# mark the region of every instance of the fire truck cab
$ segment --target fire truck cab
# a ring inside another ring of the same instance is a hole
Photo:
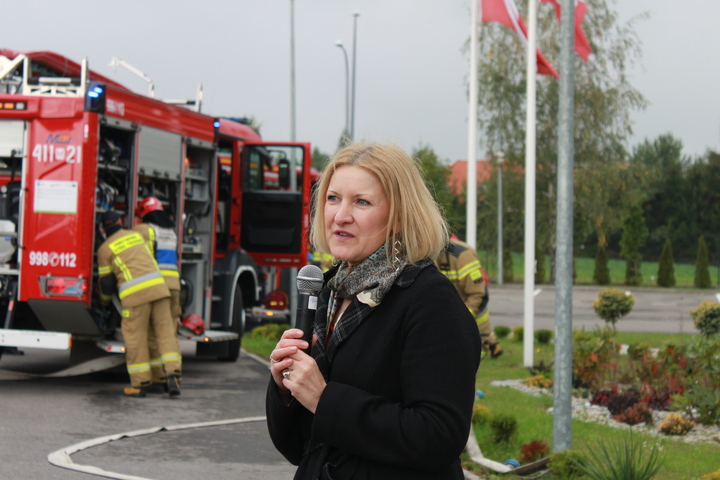
[[[197,353],[231,361],[237,360],[244,331],[250,320],[288,314],[287,295],[269,293],[280,285],[280,270],[307,264],[307,230],[309,222],[311,156],[309,143],[265,143],[255,131],[239,121],[200,114],[200,98],[181,106],[137,94],[82,65],[52,52],[21,53],[0,49],[0,357],[7,348],[71,349],[71,363],[81,363],[93,352],[123,352],[117,309],[101,307],[97,290],[96,250],[104,239],[99,228],[99,218],[108,208],[119,212],[127,229],[140,222],[133,213],[138,202],[147,196],[157,197],[176,224],[182,291],[183,317],[196,313],[206,322],[203,335],[188,334],[181,338],[197,341]],[[266,295],[274,299],[274,305],[265,305]]]

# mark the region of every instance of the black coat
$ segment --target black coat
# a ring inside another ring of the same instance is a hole
[[[355,298],[342,317],[361,314],[360,324],[335,348],[328,348],[328,362],[319,362],[327,383],[314,416],[297,402],[285,405],[274,382],[270,381],[266,406],[269,431],[276,448],[292,463],[299,466],[294,479],[317,479],[322,469],[327,469],[332,479],[412,480],[433,479],[454,480],[463,478],[459,457],[467,441],[475,392],[475,375],[480,362],[481,344],[477,325],[451,282],[432,265],[422,269],[412,266],[406,268],[377,307],[372,309]],[[330,291],[326,286],[318,296],[317,325],[324,328]],[[311,352],[317,359],[319,351],[315,346]]]

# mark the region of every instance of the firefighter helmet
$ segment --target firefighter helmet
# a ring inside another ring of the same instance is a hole
[[[205,327],[203,319],[199,315],[195,314],[190,314],[185,317],[182,321],[182,325],[192,331],[196,335],[201,335],[204,333]]]
[[[150,196],[143,199],[138,205],[135,211],[135,213],[138,217],[142,218],[149,213],[153,211],[163,210],[161,202],[156,197]]]

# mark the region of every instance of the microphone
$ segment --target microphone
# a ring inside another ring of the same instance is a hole
[[[300,269],[297,277],[298,299],[298,306],[296,314],[296,327],[303,331],[303,335],[302,339],[308,343],[308,347],[304,352],[309,352],[312,341],[313,328],[315,312],[317,308],[317,295],[322,288],[323,280],[323,274],[321,269],[314,265],[307,265]]]

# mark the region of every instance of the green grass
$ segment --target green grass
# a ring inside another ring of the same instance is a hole
[[[594,258],[576,257],[575,262],[576,279],[574,284],[581,285],[593,285]],[[695,264],[681,264],[675,263],[674,268],[677,288],[694,288]],[[613,259],[608,261],[608,267],[610,271],[611,285],[624,285],[626,264],[624,260]],[[486,269],[492,281],[497,278],[497,253],[490,251],[478,250],[480,261]],[[641,266],[643,275],[643,287],[658,287],[656,282],[658,269],[658,262],[643,262]],[[524,253],[512,253],[514,278],[513,283],[522,283],[524,272]],[[549,281],[550,263],[549,257],[545,256],[544,260],[545,264],[546,282]],[[717,268],[710,267],[710,274],[713,284],[716,284],[718,275]]]
[[[476,388],[484,393],[484,397],[477,402],[489,408],[491,415],[508,412],[516,417],[519,424],[517,435],[508,445],[497,445],[493,443],[489,426],[474,427],[478,443],[485,457],[501,463],[511,458],[517,459],[521,445],[534,440],[544,440],[552,450],[553,432],[553,416],[546,411],[554,403],[551,396],[534,397],[508,387],[495,387],[490,385],[493,380],[500,380],[530,377],[529,371],[523,365],[523,343],[506,338],[501,341],[505,354],[496,359],[484,359],[478,371]],[[655,480],[695,479],[717,470],[720,456],[720,443],[712,444],[701,443],[687,444],[678,440],[639,434],[649,445],[660,444],[666,461]],[[593,447],[599,438],[606,441],[621,440],[622,430],[594,423],[587,423],[573,419],[572,424],[572,448],[581,452]],[[632,333],[618,332],[618,340],[623,343],[646,343],[653,347],[659,347],[668,342],[679,341],[682,337],[689,338],[694,336],[656,333]],[[243,339],[243,348],[264,358],[268,357],[276,342],[265,337],[250,338],[247,334]],[[554,344],[542,345],[535,344],[534,363],[539,364],[541,360],[548,364],[553,360]],[[505,475],[497,479],[521,478],[511,475]]]
[[[510,458],[517,459],[522,445],[533,440],[544,440],[552,449],[553,431],[553,416],[546,411],[553,403],[552,396],[536,397],[524,394],[508,387],[494,387],[490,385],[493,380],[530,377],[530,373],[523,366],[523,343],[504,338],[502,345],[505,353],[497,359],[484,360],[479,368],[476,386],[486,395],[477,402],[489,408],[490,414],[507,413],[514,415],[519,423],[517,437],[507,445],[497,445],[493,443],[490,428],[486,425],[481,427],[475,426],[475,432],[480,447],[485,457],[502,463]],[[720,444],[686,444],[681,441],[646,435],[640,435],[650,445],[658,443],[662,446],[662,454],[666,456],[665,464],[655,478],[659,480],[698,479],[703,475],[717,470],[720,456]],[[598,439],[621,440],[621,430],[595,423],[587,423],[573,419],[572,424],[572,448],[581,452],[593,447]],[[681,337],[693,337],[689,335],[679,335],[636,333],[618,333],[618,340],[624,343],[637,343],[641,341],[656,348],[668,342],[679,341]],[[553,345],[536,345],[533,363],[538,364],[542,359],[547,363],[552,360]],[[506,475],[502,478],[515,478]]]

